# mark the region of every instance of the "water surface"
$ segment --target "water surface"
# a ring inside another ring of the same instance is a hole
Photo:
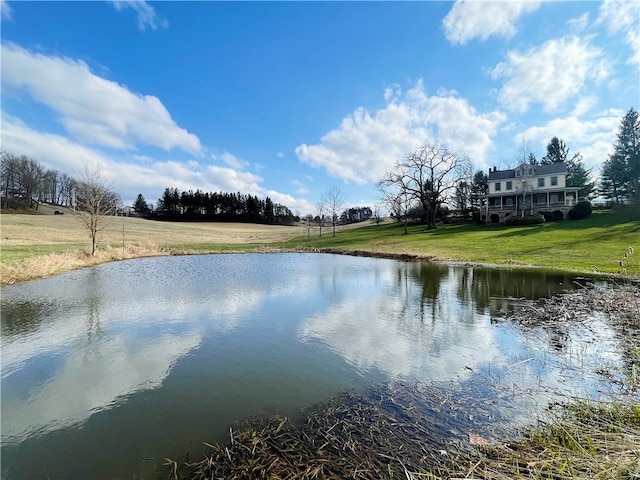
[[[522,298],[538,298],[576,287],[568,275],[316,254],[246,254],[148,258],[102,265],[2,289],[2,345],[1,393],[2,477],[8,478],[129,478],[148,476],[168,457],[197,459],[204,450],[202,442],[224,441],[233,422],[252,416],[278,414],[299,418],[304,407],[323,402],[347,387],[363,391],[370,383],[391,380],[449,383],[454,386],[487,378],[492,387],[478,395],[510,395],[532,389],[538,392],[531,402],[513,403],[507,415],[517,422],[527,417],[531,403],[544,404],[540,391],[594,394],[603,388],[602,379],[591,376],[585,366],[620,363],[614,336],[598,318],[586,326],[567,326],[565,330],[537,328],[525,330],[495,318],[499,310],[517,308]]]

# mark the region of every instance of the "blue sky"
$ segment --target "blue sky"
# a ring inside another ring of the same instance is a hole
[[[579,2],[499,1],[413,2],[100,2],[33,2],[1,0],[2,150],[31,156],[49,168],[80,177],[85,165],[98,163],[123,200],[131,204],[139,192],[154,205],[166,187],[248,193],[271,198],[301,215],[313,212],[315,203],[334,184],[346,194],[346,206],[377,204],[375,184],[406,153],[425,141],[438,141],[469,157],[476,169],[515,167],[525,149],[540,158],[553,135],[563,139],[572,153],[581,152],[585,165],[596,173],[611,150],[622,115],[640,105],[640,1]]]

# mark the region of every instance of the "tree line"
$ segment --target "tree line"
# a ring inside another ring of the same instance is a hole
[[[210,221],[243,222],[290,225],[300,220],[287,206],[274,202],[268,197],[261,199],[254,195],[240,193],[214,192],[204,192],[200,190],[180,191],[176,188],[166,188],[162,195],[158,200],[156,207],[153,211],[140,193],[134,204],[134,210],[141,215],[161,220],[184,221]]]
[[[32,208],[37,209],[40,203],[50,203],[65,206],[72,206],[73,192],[77,191],[78,181],[66,174],[53,169],[47,169],[36,160],[25,155],[17,155],[3,151],[0,155],[1,203],[2,208],[18,209],[23,208]]]

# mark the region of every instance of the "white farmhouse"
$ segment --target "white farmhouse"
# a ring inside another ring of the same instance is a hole
[[[556,163],[548,165],[537,165],[523,164],[514,169],[504,170],[499,170],[495,167],[489,170],[488,183],[489,189],[482,208],[481,219],[488,223],[502,223],[509,215],[521,215],[547,212],[558,220],[565,219],[569,210],[577,203],[580,187],[566,186],[567,169],[565,163]]]

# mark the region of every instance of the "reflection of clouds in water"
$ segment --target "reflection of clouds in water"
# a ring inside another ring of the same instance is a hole
[[[2,301],[27,301],[45,296],[54,304],[53,310],[24,335],[2,336],[2,378],[15,385],[29,385],[26,392],[11,388],[3,389],[2,420],[2,439],[7,442],[20,442],[29,436],[83,423],[95,412],[112,407],[122,398],[139,390],[158,388],[178,359],[200,344],[204,332],[228,333],[261,308],[267,299],[299,292],[297,288],[306,282],[281,282],[273,287],[251,279],[240,289],[237,277],[234,282],[207,284],[201,282],[198,290],[193,281],[182,283],[161,282],[155,277],[149,278],[152,285],[143,292],[134,289],[135,275],[124,276],[109,284],[109,268],[76,273],[86,281],[52,283],[47,281],[11,291]],[[39,366],[44,361],[53,367],[42,370]],[[22,379],[30,379],[27,384],[21,384]],[[33,378],[40,378],[39,384],[33,382]]]
[[[124,337],[113,337],[74,351],[66,360],[60,371],[45,383],[31,391],[27,399],[3,397],[3,410],[2,433],[3,443],[21,442],[33,434],[42,434],[84,422],[94,413],[114,406],[118,399],[142,389],[158,388],[177,360],[200,344],[202,338],[197,334],[192,333],[185,335],[163,335],[149,340],[142,346],[129,344]]]
[[[421,297],[421,290],[410,280],[399,295],[387,296],[380,294],[374,298],[361,294],[334,305],[325,313],[312,316],[301,324],[297,335],[304,341],[320,340],[351,363],[361,369],[375,368],[394,376],[411,377],[418,380],[446,380],[465,377],[470,373],[469,369],[488,362],[502,362],[496,340],[485,316],[474,313],[473,307],[460,304],[451,288],[457,288],[458,279],[453,276],[442,283],[437,300],[425,302]]]
[[[140,298],[124,299],[118,302],[97,302],[93,314],[99,318],[99,327],[106,332],[121,328],[138,329],[146,326],[155,327],[160,323],[164,329],[169,325],[185,324],[193,328],[199,320],[207,320],[207,331],[218,329],[225,332],[233,329],[243,317],[259,308],[265,297],[265,293],[258,290],[237,291],[222,289],[215,295],[203,300],[176,298]],[[85,303],[79,303],[64,314],[55,319],[48,319],[26,335],[2,339],[2,359],[1,374],[3,378],[22,368],[27,361],[35,356],[50,354],[64,349],[77,342],[82,342],[91,328],[88,322],[92,313],[86,311],[92,309]],[[90,299],[81,300],[88,303]]]
[[[508,322],[492,323],[488,312],[478,311],[470,293],[471,283],[465,285],[459,277],[461,270],[451,269],[440,277],[438,288],[429,290],[431,296],[425,299],[425,293],[431,286],[428,279],[418,276],[416,265],[408,265],[407,270],[398,277],[396,294],[387,295],[380,291],[352,291],[348,299],[342,298],[322,313],[315,314],[302,322],[298,331],[299,338],[304,342],[321,341],[347,361],[362,370],[377,369],[390,375],[425,381],[465,380],[476,374],[483,375],[488,383],[497,385],[499,389],[525,395],[525,402],[544,404],[559,393],[593,396],[602,385],[603,378],[595,374],[596,368],[608,365],[620,365],[621,359],[614,334],[602,319],[595,318],[586,324],[567,323],[565,335],[559,332],[560,338],[552,338],[556,333],[543,326],[534,329],[521,327]],[[548,349],[555,342],[564,345],[560,350]]]

